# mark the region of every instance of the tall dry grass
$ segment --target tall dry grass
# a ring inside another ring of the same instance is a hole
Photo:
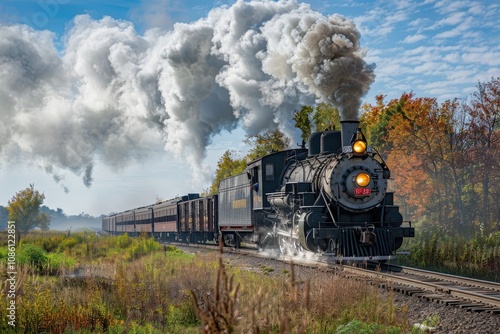
[[[202,332],[207,333],[335,333],[338,327],[355,319],[368,324],[374,323],[394,332],[407,332],[410,328],[406,315],[406,309],[398,309],[393,302],[392,292],[382,293],[377,284],[369,285],[364,282],[318,272],[316,276],[305,280],[298,280],[295,274],[295,266],[291,262],[290,269],[272,277],[266,274],[234,268],[226,268],[220,256],[219,260],[216,283],[212,288],[199,294],[191,291],[198,317],[202,323]]]
[[[73,272],[71,268],[61,268],[59,275],[33,270],[28,263],[19,279],[16,291],[17,322],[14,330],[5,323],[7,299],[3,291],[0,300],[1,333],[200,333],[334,333],[339,325],[346,324],[355,319],[368,323],[376,323],[386,327],[391,326],[405,332],[409,326],[405,321],[405,312],[395,307],[390,294],[382,294],[379,289],[361,282],[339,277],[334,277],[320,272],[306,280],[296,276],[294,264],[288,269],[278,273],[266,268],[251,271],[238,267],[232,267],[225,263],[220,253],[212,252],[196,255],[183,253],[174,247],[164,247],[151,240],[138,240],[126,237],[103,239],[85,237],[75,243],[62,238],[65,245],[73,246],[59,248],[67,256],[74,256],[75,252],[84,250],[77,262],[83,270],[72,276],[66,275]],[[5,276],[6,268],[2,264],[0,275]],[[44,243],[54,248],[53,242]]]
[[[417,229],[416,237],[406,241],[406,247],[410,250],[410,254],[406,257],[402,257],[398,260],[400,264],[459,275],[463,275],[475,278],[500,282],[500,232],[493,233],[489,235],[481,235],[477,234],[468,238],[462,236],[449,234],[438,228],[425,228]]]

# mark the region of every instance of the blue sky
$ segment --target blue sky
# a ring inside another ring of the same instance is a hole
[[[15,124],[14,128],[0,127],[0,204],[5,206],[14,193],[32,184],[46,195],[45,204],[52,208],[61,208],[69,214],[87,213],[98,215],[154,202],[157,197],[165,199],[189,192],[200,192],[208,187],[218,159],[227,148],[243,154],[246,148],[242,141],[244,134],[260,130],[269,119],[264,117],[260,123],[254,120],[262,116],[258,111],[239,114],[233,119],[219,122],[226,114],[204,113],[211,104],[218,106],[211,98],[197,102],[196,117],[205,119],[201,124],[169,110],[168,94],[161,96],[165,101],[158,106],[154,102],[158,97],[143,88],[152,84],[158,92],[182,90],[182,85],[170,85],[167,77],[152,83],[159,72],[152,73],[159,67],[176,77],[181,73],[156,61],[176,50],[185,57],[184,48],[175,49],[174,41],[190,46],[184,38],[195,31],[200,33],[198,19],[217,27],[212,9],[226,5],[226,12],[218,20],[224,21],[236,1],[196,1],[148,0],[136,1],[30,0],[0,0],[0,71],[4,89],[0,94],[10,101],[12,108],[0,107],[4,122]],[[361,37],[359,41],[365,64],[375,64],[375,79],[361,102],[373,103],[377,94],[385,94],[387,101],[411,90],[420,97],[436,97],[441,101],[454,98],[465,98],[474,91],[477,82],[500,76],[500,34],[498,26],[500,7],[495,1],[327,1],[316,0],[307,2],[317,17],[339,14],[354,22]],[[210,86],[215,95],[228,99],[235,108],[250,109],[253,101],[240,102],[231,86],[231,78],[249,64],[248,59],[233,69],[218,68],[222,88]],[[106,67],[100,71],[100,52],[112,50],[115,64],[123,64],[123,74],[118,67],[108,83],[121,85],[115,90],[107,92],[107,86],[97,87],[106,80]],[[210,60],[232,59],[238,61],[245,56],[229,48]],[[277,104],[291,108],[297,101],[285,94],[285,99],[267,103],[269,110]],[[25,59],[17,53],[34,57],[16,65],[13,72],[10,59]],[[278,107],[272,116],[275,122],[287,117]],[[127,82],[129,73],[140,75],[143,80]],[[312,93],[308,92],[299,101],[310,101]],[[127,132],[125,137],[111,131],[116,124],[117,131]],[[203,135],[190,137],[187,128]],[[105,98],[100,96],[99,89],[110,94]],[[205,128],[214,116],[210,131]],[[27,51],[28,45],[34,45],[35,51]],[[109,118],[100,118],[103,113],[112,114]],[[89,127],[80,134],[81,124]],[[295,10],[299,6],[282,6]],[[154,113],[147,108],[159,107]],[[69,126],[62,126],[67,118]],[[239,11],[240,20],[245,12]]]

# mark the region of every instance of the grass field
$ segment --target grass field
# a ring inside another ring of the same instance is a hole
[[[377,288],[357,281],[321,275],[307,281],[296,281],[293,264],[288,270],[270,275],[268,267],[257,271],[250,271],[226,265],[217,251],[201,255],[186,254],[174,247],[161,245],[152,239],[123,236],[113,237],[99,237],[92,233],[65,234],[48,232],[29,233],[16,248],[16,318],[15,327],[8,324],[8,298],[3,288],[0,309],[0,332],[5,333],[269,333],[411,333],[412,329],[406,318],[406,307],[399,308],[394,305],[391,293],[382,293]],[[7,278],[7,245],[0,245],[1,277]]]

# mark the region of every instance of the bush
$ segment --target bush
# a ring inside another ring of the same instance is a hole
[[[56,274],[54,273],[60,272],[61,269],[66,268],[70,268],[74,267],[76,262],[74,259],[63,254],[57,253],[52,253],[47,255],[49,268],[51,273]]]
[[[201,324],[197,317],[195,308],[191,300],[187,300],[178,306],[170,305],[167,316],[167,321],[168,327],[173,329],[177,327],[183,327],[196,326]]]
[[[62,240],[57,249],[58,252],[63,252],[66,250],[70,250],[74,248],[79,242],[76,237],[70,237],[63,240]]]
[[[22,244],[18,253],[17,254],[17,260],[19,265],[25,264],[32,265],[40,271],[44,266],[48,264],[47,252],[41,248],[33,244]]]
[[[118,247],[124,249],[129,247],[133,243],[134,239],[129,237],[127,233],[123,234],[125,235],[115,237],[113,241]]]

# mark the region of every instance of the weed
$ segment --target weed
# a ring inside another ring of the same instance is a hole
[[[264,274],[268,275],[269,274],[275,270],[271,267],[263,266],[261,266],[261,268]]]
[[[214,290],[214,296],[212,297],[208,294],[203,295],[202,301],[196,296],[195,292],[190,290],[194,301],[196,312],[202,323],[203,333],[233,333],[237,325],[237,296],[239,288],[239,284],[234,284],[234,276],[228,276],[220,256],[219,261],[219,267],[216,284]]]

